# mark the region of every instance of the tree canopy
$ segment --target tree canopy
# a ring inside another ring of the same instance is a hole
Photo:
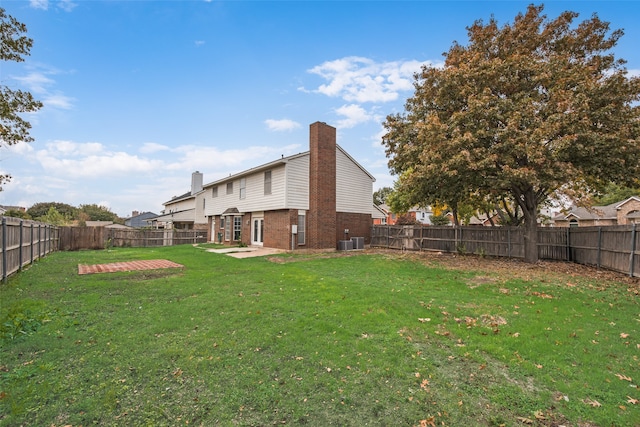
[[[14,90],[4,85],[0,85],[0,148],[22,142],[30,142],[34,139],[30,135],[31,124],[20,116],[20,114],[34,112],[42,107],[42,103],[34,99],[30,92],[19,90]],[[24,35],[27,31],[26,26],[7,14],[4,9],[0,7],[0,61],[8,61],[23,62],[25,56],[29,55],[34,40]],[[7,175],[0,175],[0,192],[3,184],[11,178]]]
[[[468,28],[468,45],[454,43],[446,54],[444,68],[425,66],[415,77],[415,94],[405,103],[405,113],[388,116],[384,124],[387,132],[383,139],[391,170],[400,177],[399,190],[410,195],[410,201],[417,204],[444,203],[453,208],[474,199],[508,200],[519,207],[524,215],[525,237],[525,261],[537,261],[537,216],[539,206],[555,193],[564,192],[577,196],[594,192],[613,182],[637,186],[640,175],[640,78],[629,77],[623,62],[611,52],[623,34],[622,30],[610,30],[609,25],[596,15],[578,24],[573,23],[578,14],[567,11],[551,21],[543,13],[543,6],[531,5],[511,23],[500,27],[494,18],[485,23],[479,20]]]

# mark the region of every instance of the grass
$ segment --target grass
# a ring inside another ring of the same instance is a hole
[[[126,249],[53,253],[0,287],[0,425],[86,426],[91,425],[257,425],[521,426],[525,425],[608,426],[640,425],[639,305],[633,285],[572,275],[550,274],[519,278],[512,274],[452,269],[414,257],[381,253],[341,256],[285,254],[274,262],[264,258],[237,259],[188,246],[156,249]],[[78,276],[77,265],[160,258],[183,264],[185,268]]]

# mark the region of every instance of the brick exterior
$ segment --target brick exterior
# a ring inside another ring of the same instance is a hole
[[[309,211],[307,217],[307,249],[321,249],[336,248],[337,244],[335,239],[336,233],[336,129],[322,122],[316,122],[310,125],[310,153],[309,176]]]
[[[622,205],[620,210],[617,211],[617,216],[618,224],[631,224],[634,223],[625,217],[629,214],[634,211],[640,211],[640,201],[632,199]]]
[[[338,212],[336,215],[337,219],[336,242],[339,240],[345,240],[345,235],[344,230],[349,228],[348,240],[352,237],[364,237],[365,244],[370,244],[372,222],[370,214],[352,213]]]
[[[293,224],[297,224],[297,210],[279,210],[275,211],[268,211],[264,212],[264,246],[267,247],[287,250],[291,250],[291,230],[290,226]]]

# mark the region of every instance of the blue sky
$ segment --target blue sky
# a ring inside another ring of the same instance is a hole
[[[26,25],[35,45],[25,63],[1,63],[0,80],[4,85],[31,91],[45,105],[39,112],[27,115],[35,142],[0,149],[0,171],[12,173],[13,179],[0,194],[0,204],[28,207],[37,202],[64,202],[75,206],[94,203],[103,205],[127,218],[133,210],[161,212],[162,203],[189,190],[193,170],[203,172],[206,183],[280,157],[308,150],[308,125],[320,120],[338,128],[338,143],[378,179],[373,188],[393,185],[381,141],[385,116],[402,111],[405,100],[413,94],[413,74],[423,63],[438,64],[454,41],[467,44],[466,27],[478,19],[488,20],[492,15],[503,25],[525,10],[530,1],[467,2],[463,1],[319,1],[166,1],[0,0],[0,7]],[[640,1],[553,1],[544,3],[549,19],[568,9],[580,13],[577,23],[595,14],[626,32],[614,52],[636,76],[640,74]]]

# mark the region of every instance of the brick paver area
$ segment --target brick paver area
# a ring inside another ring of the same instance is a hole
[[[175,263],[171,261],[159,259],[161,260],[146,260],[126,262],[119,262],[106,264],[86,265],[78,264],[78,272],[80,275],[87,274],[117,272],[127,271],[160,269],[171,268],[176,268],[183,267],[183,265]]]

